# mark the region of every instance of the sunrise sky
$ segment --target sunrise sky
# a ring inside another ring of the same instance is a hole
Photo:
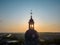
[[[33,14],[32,15],[35,22],[35,27],[36,31],[41,32],[60,32],[60,0],[0,0],[0,32],[26,32],[24,31],[28,30],[28,22],[30,18],[31,14],[30,15],[31,10],[30,12],[31,9]]]

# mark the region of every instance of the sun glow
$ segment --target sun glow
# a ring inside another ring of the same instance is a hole
[[[31,23],[30,27],[33,28],[33,25]]]

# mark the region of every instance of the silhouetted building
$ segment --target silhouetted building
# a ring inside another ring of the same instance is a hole
[[[25,36],[25,45],[40,45],[38,44],[39,42],[39,37],[37,32],[34,28],[34,20],[32,18],[32,15],[31,17],[29,21],[29,29],[26,31]],[[31,16],[32,14],[32,13],[31,11]]]

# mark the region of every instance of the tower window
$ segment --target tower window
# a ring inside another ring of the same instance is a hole
[[[31,23],[30,28],[33,28],[33,24],[32,25]]]

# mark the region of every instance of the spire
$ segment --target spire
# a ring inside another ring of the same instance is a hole
[[[34,30],[34,21],[32,17],[32,9],[30,15],[31,13],[31,17],[29,21],[29,29]]]
[[[32,9],[30,15],[31,13],[31,16],[29,22],[32,23],[34,23],[34,21],[32,17]]]
[[[32,17],[32,9],[30,14],[31,14]]]
[[[30,15],[31,13],[31,20],[32,18],[32,9]]]
[[[31,14],[31,18],[32,20],[32,16]]]

